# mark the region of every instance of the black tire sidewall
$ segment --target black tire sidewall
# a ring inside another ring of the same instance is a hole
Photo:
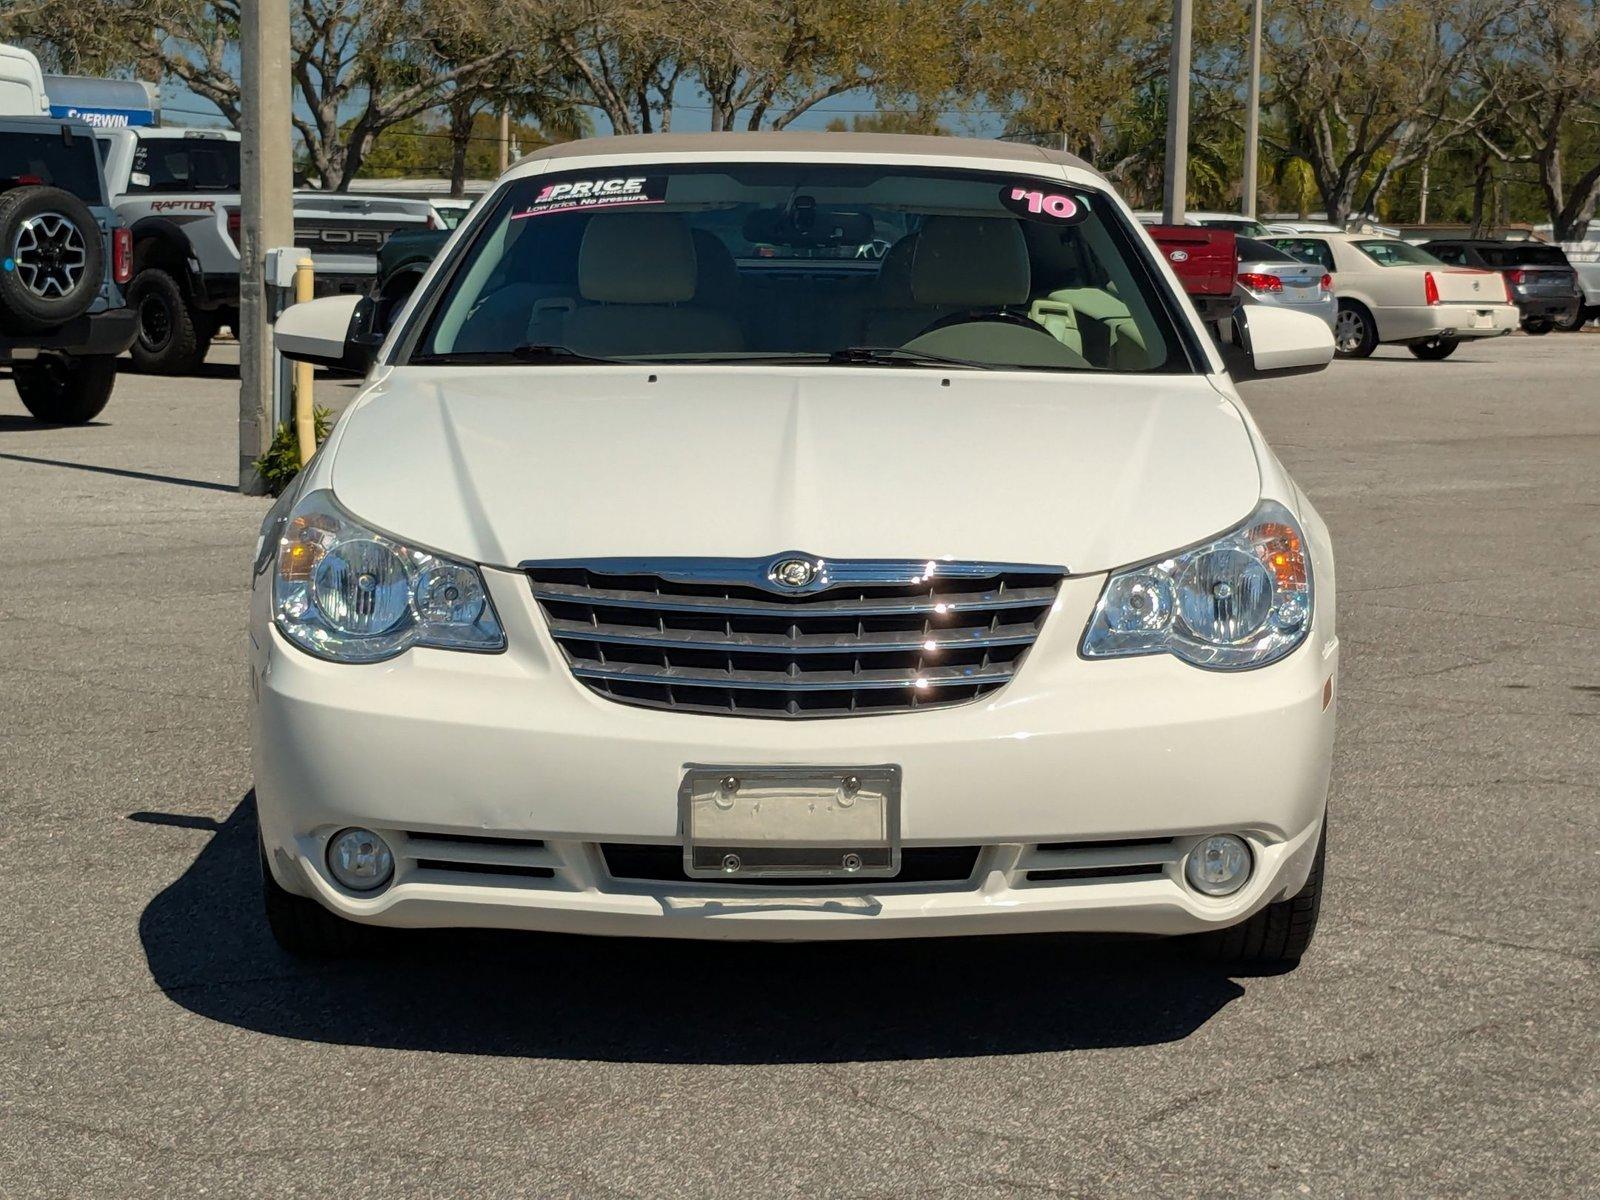
[[[83,200],[59,188],[38,186],[14,189],[0,196],[0,323],[25,331],[43,331],[65,324],[85,314],[100,294],[106,279],[104,237],[97,220]],[[76,227],[84,243],[85,257],[82,276],[71,290],[61,297],[42,298],[29,290],[14,267],[7,270],[3,264],[11,261],[23,222],[47,212],[58,213]]]
[[[211,338],[199,329],[181,285],[167,270],[157,266],[140,269],[127,287],[128,306],[134,311],[139,326],[130,353],[137,367],[147,372],[180,374],[193,372],[204,358]],[[151,301],[165,308],[168,330],[165,340],[157,344],[147,343],[144,308]]]
[[[117,359],[112,355],[72,356],[51,352],[31,361],[17,364],[13,369],[13,381],[21,401],[35,419],[47,424],[80,425],[91,421],[104,410],[114,388]]]
[[[1363,305],[1351,302],[1340,306],[1340,312],[1349,311],[1361,321],[1363,329],[1363,337],[1361,343],[1353,350],[1348,352],[1336,349],[1336,355],[1341,358],[1368,358],[1378,346],[1377,330],[1373,318]]]

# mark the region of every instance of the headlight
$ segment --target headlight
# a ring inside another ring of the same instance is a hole
[[[338,505],[329,491],[320,490],[304,497],[285,513],[269,513],[261,554],[274,553],[273,605],[276,624],[285,637],[316,656],[343,662],[372,662],[392,657],[412,646],[474,651],[498,651],[505,647],[505,639],[477,568],[406,544],[361,525]]]
[[[1313,590],[1310,564],[1302,534],[1292,515],[1277,502],[1265,501],[1242,526],[1208,543],[1157,561],[1112,573],[1091,618],[1082,643],[1082,654],[1092,659],[1168,652],[1194,665],[1215,669],[1239,669],[1263,665],[1286,655],[1305,638],[1312,620]]]

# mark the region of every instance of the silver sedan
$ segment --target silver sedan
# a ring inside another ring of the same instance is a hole
[[[1333,327],[1337,316],[1337,303],[1332,276],[1320,266],[1303,262],[1261,241],[1240,236],[1237,240],[1238,261],[1233,297],[1236,303],[1280,306],[1316,315]]]

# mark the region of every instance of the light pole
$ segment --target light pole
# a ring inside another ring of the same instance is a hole
[[[1253,0],[1251,41],[1249,55],[1249,74],[1242,187],[1242,212],[1246,217],[1257,218],[1257,191],[1262,25],[1263,0]]]
[[[1187,183],[1187,150],[1189,119],[1189,86],[1192,32],[1192,0],[1174,0],[1168,87],[1168,121],[1165,166],[1163,221],[1168,224],[1182,224],[1185,211]]]

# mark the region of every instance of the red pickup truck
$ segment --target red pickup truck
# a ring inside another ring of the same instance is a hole
[[[1233,295],[1238,260],[1235,233],[1230,230],[1183,225],[1154,225],[1146,227],[1171,266],[1204,320],[1210,325],[1229,319],[1235,306]]]

